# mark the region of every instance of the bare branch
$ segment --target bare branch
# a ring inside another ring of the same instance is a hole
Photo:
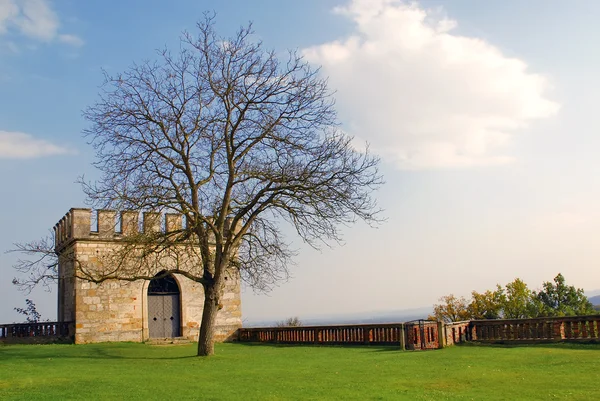
[[[91,205],[100,208],[164,211],[183,213],[187,224],[179,235],[168,239],[142,238],[123,244],[120,250],[92,268],[77,260],[77,276],[90,281],[151,279],[161,258],[172,260],[178,268],[174,272],[203,284],[205,291],[205,314],[218,306],[227,272],[235,269],[255,289],[268,290],[278,282],[289,278],[289,268],[294,252],[284,239],[280,227],[290,223],[302,239],[314,247],[341,241],[340,228],[360,220],[373,224],[380,222],[380,211],[372,194],[383,182],[378,170],[379,158],[353,147],[350,139],[339,127],[332,94],[325,79],[293,50],[283,62],[255,39],[251,25],[242,28],[231,38],[218,37],[214,28],[214,14],[205,14],[204,20],[198,23],[198,34],[184,33],[178,53],[172,54],[167,48],[158,52],[157,60],[136,64],[121,74],[107,75],[97,102],[83,112],[90,125],[84,132],[96,152],[96,166],[103,175],[95,182],[80,181]]]
[[[22,255],[13,266],[16,271],[21,275],[12,279],[12,283],[20,290],[28,294],[36,287],[40,285],[48,290],[58,281],[58,259],[54,249],[54,234],[50,232],[47,236],[39,240],[23,243],[14,244],[14,249],[7,251],[7,253],[18,253]]]

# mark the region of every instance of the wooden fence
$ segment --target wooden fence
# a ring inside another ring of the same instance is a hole
[[[484,342],[541,342],[564,341],[600,341],[600,315],[592,315],[590,316],[553,317],[525,319],[495,320],[476,320],[470,322],[470,336],[473,341]]]
[[[290,327],[244,328],[238,330],[238,342],[249,342],[291,344],[350,345],[390,345],[399,346],[403,349],[434,349],[449,345],[471,341],[493,343],[535,343],[564,341],[587,342],[600,342],[600,315],[584,316],[522,319],[478,320],[448,323],[421,320],[412,322],[384,324]]]
[[[4,324],[0,326],[0,343],[42,343],[65,342],[73,342],[74,326],[73,322],[42,322],[39,323]]]
[[[347,345],[392,345],[410,349],[434,349],[439,347],[438,323],[431,321],[421,321],[420,323],[412,322],[406,323],[370,324],[322,326],[278,327],[254,328],[242,328],[238,330],[238,342],[251,342],[289,344]]]

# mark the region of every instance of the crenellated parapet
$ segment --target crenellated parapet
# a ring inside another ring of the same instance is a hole
[[[54,227],[55,239],[55,250],[59,252],[75,240],[117,240],[127,236],[132,236],[142,234],[150,234],[174,232],[183,229],[183,219],[181,214],[171,213],[162,214],[157,212],[124,211],[104,210],[96,210],[97,224],[97,230],[93,230],[92,223],[93,210],[88,208],[72,208],[65,215]],[[226,230],[230,230],[230,219],[226,223]],[[235,229],[241,228],[239,223]]]
[[[117,212],[113,210],[97,210],[97,230],[92,229],[92,210],[87,208],[72,208],[65,215],[54,227],[55,239],[55,251],[59,251],[75,240],[113,240],[142,233],[149,234],[161,232],[173,232],[183,228],[183,220],[181,214],[149,212],[125,211],[120,212],[117,219]],[[140,215],[142,219],[140,225]]]

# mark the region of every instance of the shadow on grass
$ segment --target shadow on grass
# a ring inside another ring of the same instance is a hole
[[[472,342],[458,343],[449,347],[468,348],[476,348],[480,347],[497,348],[547,348],[558,349],[589,350],[600,351],[600,343],[596,342],[579,342],[558,342],[536,343],[507,343],[503,342],[493,343],[484,343]],[[237,344],[247,347],[293,348],[291,347],[314,348],[333,348],[360,349],[373,352],[416,352],[418,353],[434,351],[438,351],[437,349],[417,350],[403,350],[398,346],[393,346],[350,344],[290,344],[272,343],[250,342],[234,342]]]
[[[100,344],[76,345],[8,345],[0,346],[0,364],[21,361],[33,361],[69,359],[126,360],[141,360],[148,361],[202,359],[197,357],[195,347],[178,345],[174,346],[152,346],[140,343],[104,343]],[[339,344],[337,345],[254,343],[236,342],[234,346],[279,349],[298,348],[323,350],[332,349],[355,349],[360,352],[393,353],[408,355],[417,353],[423,355],[442,350],[411,351],[404,351],[398,346],[358,345]],[[567,350],[600,351],[600,343],[545,343],[539,344],[491,343],[478,343],[470,342],[455,345],[449,348],[497,348],[501,349],[518,348],[545,348],[557,350]]]
[[[389,351],[400,352],[404,351],[399,346],[385,345],[372,345],[350,344],[287,344],[277,343],[255,342],[235,342],[235,344],[247,347],[283,348],[307,348],[330,349],[340,348],[349,349],[360,349],[375,352],[391,352]]]
[[[596,341],[582,341],[562,342],[553,341],[533,343],[524,343],[505,341],[499,341],[494,343],[472,342],[458,343],[454,345],[455,347],[470,348],[486,347],[491,348],[546,348],[561,349],[584,350],[589,350],[600,351],[600,343]]]
[[[102,343],[90,345],[69,345],[54,347],[35,345],[9,345],[0,347],[0,361],[7,362],[11,360],[40,360],[63,359],[101,359],[105,360],[109,359],[161,361],[162,360],[178,360],[183,359],[196,358],[195,352],[195,348],[187,355],[174,356],[165,354],[161,355],[157,355],[158,352],[163,352],[150,348],[147,344],[133,343],[120,343],[124,345],[113,343]]]

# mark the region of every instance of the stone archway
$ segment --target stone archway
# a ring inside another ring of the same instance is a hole
[[[155,278],[150,281],[147,294],[148,304],[148,326],[150,338],[172,338],[180,336],[181,323],[180,304],[181,295],[179,285],[173,276],[170,274],[159,278]],[[161,276],[162,272],[156,275]]]

